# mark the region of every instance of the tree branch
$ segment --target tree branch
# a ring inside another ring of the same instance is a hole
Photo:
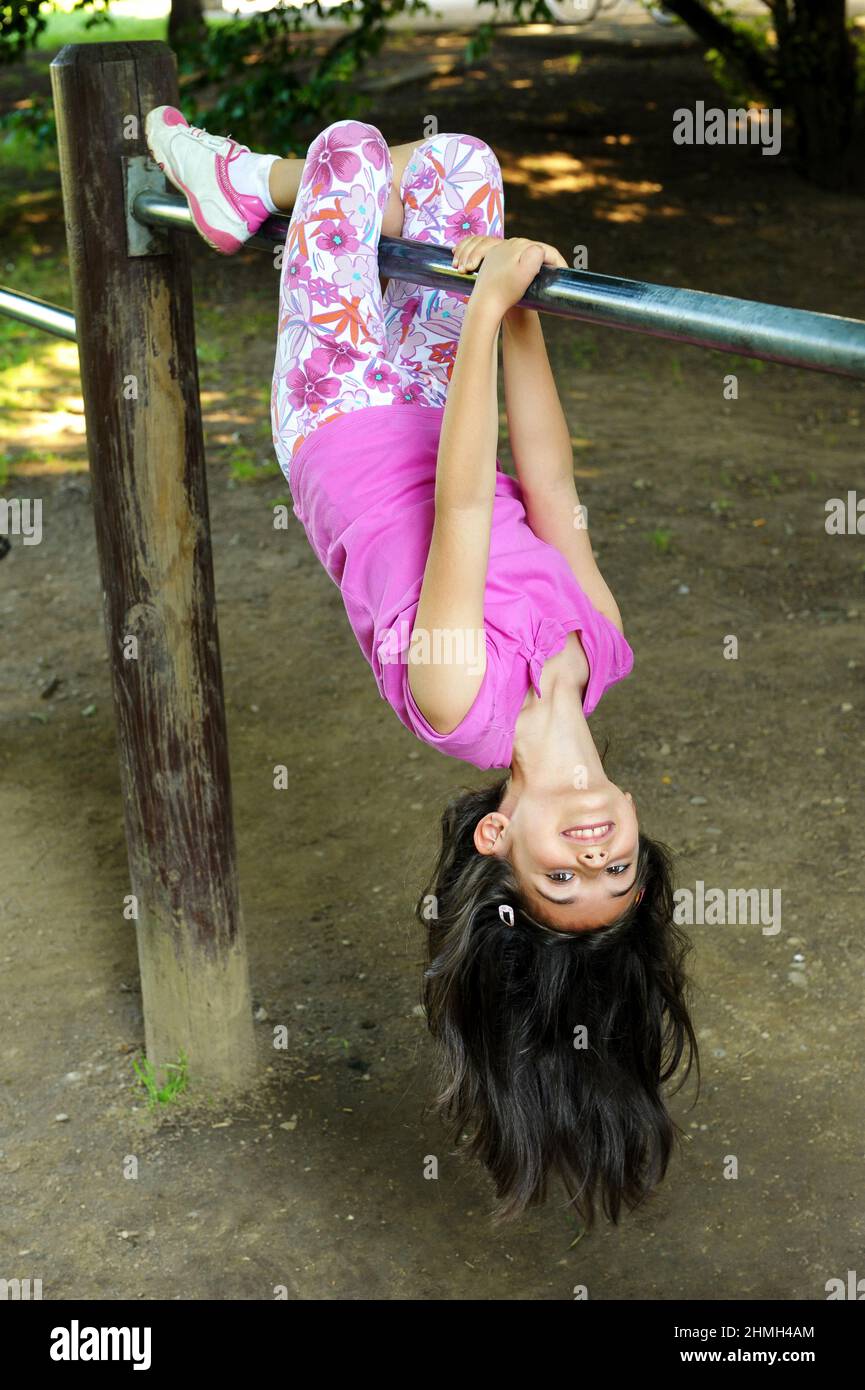
[[[741,32],[733,29],[722,19],[705,7],[701,0],[664,0],[665,8],[678,16],[708,48],[716,48],[731,64],[736,66],[749,83],[766,95],[774,91],[775,83],[773,68],[749,37]]]

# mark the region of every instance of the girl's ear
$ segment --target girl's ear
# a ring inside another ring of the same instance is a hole
[[[475,846],[479,853],[486,855],[492,855],[496,853],[502,835],[508,824],[508,820],[498,812],[491,812],[480,820],[475,828],[473,839]]]

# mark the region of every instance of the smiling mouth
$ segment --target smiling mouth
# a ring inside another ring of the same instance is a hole
[[[615,828],[615,823],[607,821],[591,825],[575,826],[561,832],[565,837],[584,843],[594,844],[608,838]]]

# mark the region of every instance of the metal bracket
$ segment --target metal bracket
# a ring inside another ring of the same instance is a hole
[[[132,210],[135,199],[141,191],[168,192],[168,185],[164,175],[155,162],[148,156],[134,156],[122,159],[124,183],[127,236],[127,252],[130,257],[135,257],[167,254],[171,248],[168,237],[161,229],[141,223],[133,215]]]

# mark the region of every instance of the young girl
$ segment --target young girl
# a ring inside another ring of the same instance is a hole
[[[376,127],[354,120],[335,122],[314,140],[304,161],[255,154],[235,142],[188,126],[180,112],[163,106],[148,116],[146,136],[155,159],[187,197],[199,232],[219,251],[235,252],[273,211],[293,209],[282,265],[272,412],[275,449],[311,546],[341,591],[348,619],[383,695],[407,729],[440,751],[484,769],[508,769],[492,786],[456,796],[443,815],[439,863],[417,909],[430,945],[424,992],[429,1027],[441,1046],[440,1107],[491,1172],[503,1217],[544,1200],[550,1176],[558,1172],[577,1211],[591,1224],[598,1199],[611,1220],[646,1197],[666,1171],[676,1131],[661,1091],[682,1060],[697,1060],[682,963],[689,944],[675,926],[669,852],[640,831],[634,798],[607,778],[587,721],[605,690],[631,672],[633,660],[616,603],[595,562],[574,481],[572,449],[537,315],[517,305],[541,267],[566,264],[548,244],[504,236],[501,170],[490,146],[468,134],[442,134],[391,150]],[[378,278],[377,248],[381,233],[452,246],[454,267],[479,273],[470,297]],[[501,330],[508,431],[518,482],[503,473],[498,462],[497,344]]]

